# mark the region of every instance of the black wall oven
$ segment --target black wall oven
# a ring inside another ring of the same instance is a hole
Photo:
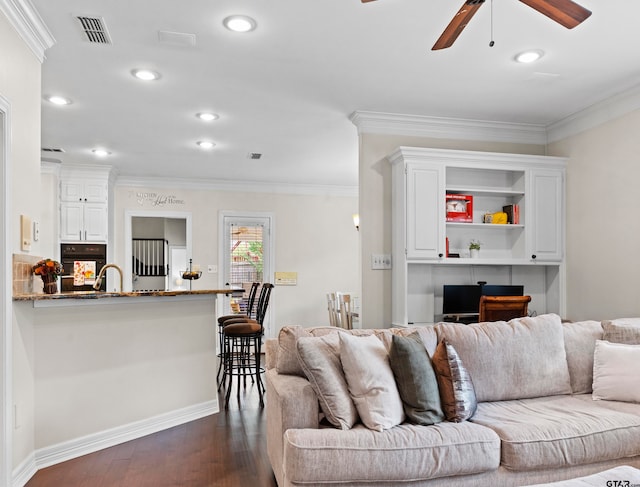
[[[85,244],[73,243],[61,243],[61,262],[64,268],[61,278],[61,292],[78,291],[93,291],[93,284],[99,272],[106,263],[106,244],[97,244],[89,243]],[[107,280],[105,275],[99,290],[106,291],[107,287]]]

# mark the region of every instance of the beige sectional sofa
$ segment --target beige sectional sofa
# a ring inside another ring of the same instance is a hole
[[[640,319],[631,319],[602,322],[593,321],[562,323],[558,316],[550,314],[504,322],[465,325],[442,323],[428,327],[346,331],[330,327],[304,328],[296,326],[283,327],[277,339],[267,340],[267,438],[269,458],[280,487],[346,484],[353,486],[520,486],[567,479],[600,472],[619,465],[640,466],[640,401],[635,401],[634,385],[640,375],[639,361],[626,368],[638,355],[640,344]],[[299,357],[299,344],[304,343],[306,353],[315,342],[307,337],[315,337],[321,347],[332,340],[320,342],[320,338],[334,333],[348,333],[357,336],[375,335],[389,351],[394,335],[419,337],[431,358],[442,341],[453,346],[472,381],[477,407],[470,419],[458,422],[444,421],[429,425],[417,425],[407,421],[378,431],[367,428],[361,422],[329,424],[326,419],[335,412],[324,410],[344,399],[344,392],[320,390],[314,377],[313,384],[308,380]],[[611,342],[622,343],[621,350],[609,348]],[[594,385],[594,355],[596,359],[596,381]]]

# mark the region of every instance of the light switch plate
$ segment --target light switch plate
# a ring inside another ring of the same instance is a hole
[[[386,270],[392,268],[391,259],[391,254],[371,254],[371,270]]]

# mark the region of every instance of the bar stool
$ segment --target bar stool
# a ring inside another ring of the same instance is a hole
[[[220,382],[220,375],[223,369],[222,365],[224,352],[223,331],[226,322],[232,323],[232,320],[242,320],[248,318],[250,319],[255,318],[255,311],[254,307],[257,291],[261,283],[259,282],[253,282],[248,292],[247,305],[244,314],[238,314],[224,315],[217,318],[218,326],[219,348],[220,351],[218,355],[219,361],[217,373],[217,381]],[[220,385],[218,389],[220,390]]]
[[[223,337],[223,373],[221,385],[225,385],[226,389],[225,400],[225,409],[228,409],[234,376],[236,379],[238,404],[240,402],[241,381],[246,390],[247,376],[257,385],[260,408],[264,407],[264,401],[263,396],[265,389],[261,376],[264,370],[260,362],[262,339],[264,329],[263,325],[273,285],[269,283],[263,283],[256,310],[256,319],[247,318],[231,320],[232,323],[226,322],[222,329]]]

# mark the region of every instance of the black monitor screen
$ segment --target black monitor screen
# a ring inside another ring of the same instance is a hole
[[[481,294],[488,296],[524,296],[524,285],[483,285]]]
[[[479,309],[480,291],[481,289],[479,285],[443,285],[443,315],[477,314]]]

